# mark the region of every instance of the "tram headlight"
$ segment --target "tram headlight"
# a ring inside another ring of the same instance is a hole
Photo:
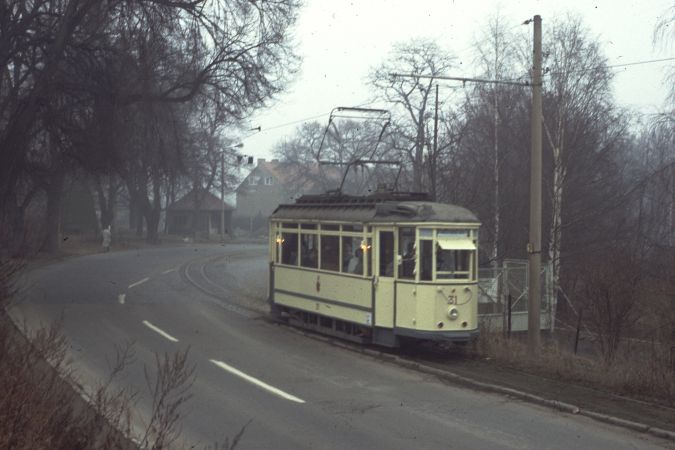
[[[450,320],[455,320],[457,319],[459,315],[459,311],[455,307],[451,307],[448,311],[448,313],[447,314]]]

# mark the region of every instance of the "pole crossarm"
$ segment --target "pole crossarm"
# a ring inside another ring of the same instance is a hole
[[[466,77],[443,76],[439,75],[435,76],[410,73],[409,74],[393,73],[389,73],[390,77],[395,78],[399,77],[402,78],[420,78],[436,80],[459,81],[465,83],[469,82],[513,85],[524,87],[529,87],[533,84],[527,81],[523,82],[504,80],[494,80]]]

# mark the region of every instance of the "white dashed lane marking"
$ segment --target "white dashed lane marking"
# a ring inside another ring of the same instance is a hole
[[[210,361],[217,366],[228,372],[237,376],[245,380],[274,394],[283,398],[294,402],[303,404],[305,401],[297,397],[287,393],[279,389],[253,377],[221,361],[211,359]]]
[[[143,324],[149,328],[162,336],[167,339],[173,342],[178,342],[178,339],[177,339],[164,331],[158,327],[146,320],[143,320]]]
[[[150,278],[148,277],[146,277],[128,286],[129,289],[133,288],[142,284],[150,280]]]

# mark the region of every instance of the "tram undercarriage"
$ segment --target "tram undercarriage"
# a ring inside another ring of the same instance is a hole
[[[381,345],[386,347],[397,348],[400,344],[400,337],[394,335],[392,330],[363,325],[297,309],[275,305],[273,316],[277,319],[296,327],[313,331],[325,335],[333,336],[345,340],[361,344],[372,344]]]

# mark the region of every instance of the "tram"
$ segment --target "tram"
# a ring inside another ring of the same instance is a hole
[[[358,342],[397,348],[403,340],[427,340],[465,343],[478,336],[477,249],[479,222],[475,215],[463,207],[429,201],[427,194],[389,191],[363,196],[353,196],[340,193],[301,196],[295,203],[279,205],[269,219],[269,301],[273,316],[295,325]]]

